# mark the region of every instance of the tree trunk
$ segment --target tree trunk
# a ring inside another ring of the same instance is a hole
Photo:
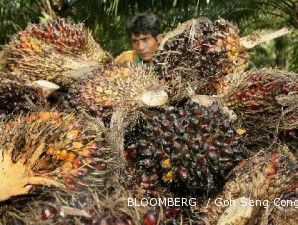
[[[287,37],[281,37],[275,40],[275,44],[276,62],[276,66],[280,69],[285,69],[287,60],[287,41]]]

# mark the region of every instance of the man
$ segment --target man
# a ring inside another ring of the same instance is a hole
[[[134,50],[124,52],[115,59],[115,63],[118,64],[133,63],[137,64],[148,63],[153,57],[157,49],[159,41],[157,37],[160,31],[160,24],[159,20],[157,16],[151,13],[141,13],[134,16],[128,23],[126,29],[127,35],[131,42],[132,46]]]

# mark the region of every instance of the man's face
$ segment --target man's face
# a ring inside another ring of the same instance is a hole
[[[142,60],[146,62],[146,61],[150,61],[153,57],[155,53],[158,46],[158,40],[150,34],[140,34],[138,35],[132,34],[131,39],[133,48],[135,49]]]

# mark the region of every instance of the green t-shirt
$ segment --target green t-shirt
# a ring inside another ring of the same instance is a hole
[[[137,65],[144,63],[143,62],[141,58],[137,55],[135,62]]]

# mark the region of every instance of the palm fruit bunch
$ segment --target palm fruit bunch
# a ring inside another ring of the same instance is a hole
[[[73,23],[67,22],[62,18],[57,21],[51,21],[46,24],[29,25],[26,29],[18,33],[4,49],[2,56],[2,66],[7,73],[8,79],[18,79],[29,83],[36,80],[47,80],[59,84],[67,84],[73,80],[76,80],[92,71],[100,65],[96,60],[98,58],[102,59],[102,65],[107,59],[107,55],[93,39],[88,31],[81,25],[77,25]]]
[[[265,69],[247,72],[236,78],[230,81],[230,85],[220,97],[222,104],[233,110],[249,132],[253,138],[262,138],[268,134],[268,131],[275,131],[278,126],[278,130],[290,130],[297,129],[298,125],[298,100],[298,75],[294,73],[279,70]]]
[[[269,214],[265,217],[269,223],[265,225],[294,225],[298,224],[297,209],[297,200],[298,198],[297,185],[296,183],[296,187],[291,190],[284,191],[281,195],[279,199],[278,198],[278,203],[281,207],[275,206],[277,207],[272,207],[272,209]]]
[[[181,102],[177,105],[165,109],[149,111],[139,123],[132,127],[127,128],[125,140],[124,154],[128,161],[128,169],[135,168],[135,185],[144,189],[150,190],[155,188],[162,187],[168,188],[175,196],[205,196],[214,193],[223,183],[228,172],[242,159],[246,156],[247,152],[241,143],[242,136],[245,131],[234,126],[229,120],[227,116],[223,114],[218,104],[215,103],[209,108],[201,106],[193,102],[189,101],[187,102]]]
[[[61,52],[70,53],[76,55],[80,55],[88,59],[95,60],[99,64],[104,64],[110,57],[107,52],[104,51],[99,44],[96,43],[91,34],[82,24],[76,24],[63,18],[58,18],[60,19],[50,21],[45,24],[40,24],[32,25],[27,28],[24,33],[43,41],[51,45]]]
[[[173,96],[180,90],[176,87],[180,82],[185,83],[191,83],[193,88],[197,94],[216,94],[217,90],[222,78],[226,75],[230,73],[243,71],[246,67],[247,58],[247,53],[241,50],[239,32],[238,28],[232,24],[222,19],[213,22],[205,18],[200,18],[185,22],[167,35],[166,35],[160,46],[160,48],[153,60],[153,66],[162,79],[173,82]]]
[[[158,79],[153,73],[149,72],[143,68],[138,66],[133,66],[127,67],[121,66],[117,66],[109,64],[102,70],[73,85],[70,89],[67,97],[71,107],[74,107],[78,109],[87,112],[92,115],[108,116],[114,108],[120,108],[132,111],[137,108],[146,105],[153,106],[156,104],[160,104],[159,100],[161,100],[161,104],[167,100],[167,94],[162,90],[163,88]],[[162,94],[160,95],[154,95],[155,91]],[[147,99],[148,96],[153,96],[153,99]]]
[[[39,112],[20,116],[3,123],[1,127],[0,152],[0,176],[1,180],[0,191],[0,202],[18,195],[27,194],[33,186],[46,185],[73,190],[78,189],[92,185],[92,182],[87,180],[90,173],[92,176],[95,166],[98,170],[96,180],[96,186],[104,185],[104,178],[112,165],[113,153],[108,151],[102,144],[100,137],[102,130],[97,127],[96,129],[82,119],[81,120],[72,114],[64,114],[57,111],[41,111]]]
[[[108,182],[104,188],[100,188],[94,187],[86,188],[80,191],[74,192],[65,191],[53,188],[44,190],[38,194],[32,193],[30,199],[22,198],[17,198],[13,199],[13,207],[2,207],[0,204],[0,223],[6,224],[14,224],[13,221],[23,221],[19,224],[66,224],[73,225],[77,224],[94,225],[137,225],[141,224],[148,225],[148,221],[152,221],[152,215],[149,210],[153,207],[146,206],[140,207],[128,205],[128,198],[133,198],[133,193],[125,189],[116,181],[112,183]]]
[[[7,79],[0,79],[0,114],[9,114],[14,112],[23,111],[30,111],[32,108],[45,107],[47,104],[45,100],[41,98],[41,90],[34,87],[29,86],[22,84],[19,82]]]
[[[194,208],[194,213],[198,219],[204,221],[206,225],[211,224],[226,225],[224,224],[273,224],[268,221],[268,217],[273,208],[278,208],[278,198],[283,199],[292,197],[297,189],[297,158],[290,152],[286,145],[275,147],[268,152],[268,149],[262,150],[250,158],[240,163],[232,172],[228,182],[225,185],[222,193],[213,199],[209,200],[209,204],[205,203]],[[223,204],[223,200],[229,201],[229,204]],[[263,222],[267,220],[267,223]]]

